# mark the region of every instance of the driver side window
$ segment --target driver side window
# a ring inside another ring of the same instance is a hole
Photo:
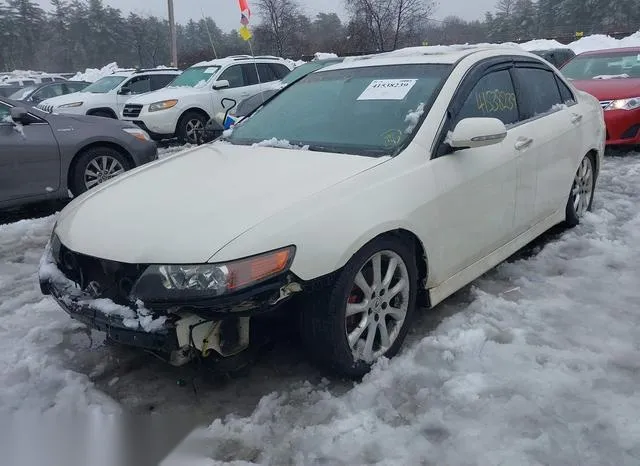
[[[490,117],[500,119],[506,126],[519,122],[519,114],[515,91],[509,70],[501,70],[488,73],[481,78],[476,84],[470,93],[458,114],[455,122],[456,124],[463,119],[477,117]]]
[[[151,88],[150,80],[149,76],[142,76],[133,78],[121,88],[124,90],[128,90],[132,94],[140,94],[152,91]]]

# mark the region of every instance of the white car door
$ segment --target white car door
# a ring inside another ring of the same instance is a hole
[[[141,76],[134,76],[124,83],[117,91],[117,115],[120,116],[127,101],[134,96],[149,92],[152,90],[151,85],[151,75],[143,75]]]
[[[513,72],[519,99],[522,103],[525,121],[521,125],[527,130],[530,140],[530,157],[522,161],[521,170],[521,184],[518,195],[523,202],[519,202],[517,217],[519,230],[523,231],[548,217],[565,205],[568,198],[575,169],[575,161],[581,146],[581,126],[580,109],[572,102],[566,103],[560,91],[559,83],[553,71],[542,63],[527,62],[516,64]],[[529,189],[535,186],[533,199]]]
[[[214,108],[216,113],[224,111],[222,103],[222,99],[229,98],[235,100],[237,105],[244,99],[258,92],[253,88],[257,88],[256,82],[251,83],[251,77],[250,70],[246,69],[250,66],[253,67],[253,65],[241,64],[235,64],[230,66],[219,75],[218,81],[225,80],[229,82],[229,88],[214,90]],[[253,74],[256,74],[254,69]]]
[[[438,200],[437,238],[432,242],[439,246],[437,251],[432,251],[438,263],[439,281],[446,279],[484,257],[514,237],[514,219],[516,208],[517,174],[517,162],[522,153],[517,147],[523,136],[522,129],[518,126],[519,114],[513,85],[508,64],[489,70],[467,88],[466,96],[460,95],[464,102],[451,121],[451,129],[464,118],[477,117],[494,117],[500,119],[508,128],[507,136],[501,143],[484,147],[458,150],[438,155],[431,163],[440,196]]]

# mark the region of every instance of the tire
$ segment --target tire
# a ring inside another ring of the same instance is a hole
[[[566,215],[565,222],[567,226],[572,227],[577,226],[586,212],[591,211],[593,202],[596,177],[595,170],[595,161],[592,154],[588,154],[582,160],[575,174],[566,207]]]
[[[179,120],[176,130],[176,134],[181,143],[197,144],[196,134],[193,130],[199,131],[197,130],[203,131],[207,124],[209,118],[200,112],[192,111],[188,111]]]
[[[301,331],[303,342],[311,356],[316,362],[343,376],[358,379],[368,373],[373,363],[381,357],[392,358],[400,350],[409,328],[415,311],[418,277],[414,248],[400,239],[390,236],[373,240],[356,253],[340,272],[333,286],[327,290],[310,295],[301,316]],[[381,278],[376,286],[372,270],[374,257],[381,257]],[[398,263],[390,283],[383,282],[392,258]],[[389,292],[399,284],[399,277],[406,281],[406,288],[389,300]],[[367,302],[367,292],[355,283],[365,279],[367,285],[371,285],[373,297]],[[389,339],[383,347],[380,322],[385,322]],[[387,310],[392,308],[389,303],[406,312],[396,312],[397,319]],[[370,328],[375,330],[371,343],[371,351],[367,352]],[[347,307],[358,311],[347,317]],[[350,346],[348,334],[355,340],[354,346]]]
[[[75,197],[100,184],[105,181],[123,173],[132,167],[127,157],[117,150],[107,147],[95,147],[86,150],[78,155],[77,159],[73,166],[70,178],[70,189]],[[90,175],[96,173],[96,177]],[[97,183],[91,183],[95,179]]]
[[[94,116],[108,118],[113,119],[117,119],[112,113],[104,110],[99,110],[94,112],[93,112],[89,115]]]

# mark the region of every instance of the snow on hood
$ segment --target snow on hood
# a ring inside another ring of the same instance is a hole
[[[46,105],[52,105],[57,106],[70,103],[77,102],[85,102],[90,99],[92,100],[96,100],[96,96],[107,95],[105,94],[98,94],[83,92],[77,92],[68,94],[54,97],[47,99],[41,102],[41,104]]]
[[[74,251],[115,261],[138,263],[203,263],[239,235],[275,214],[354,175],[385,161],[387,159],[264,147],[235,146],[223,143],[213,143],[182,152],[143,166],[100,186],[73,201],[60,214],[56,230],[62,243]]]
[[[314,59],[317,60],[329,59],[334,58],[338,58],[338,55],[334,53],[316,52],[314,55]]]

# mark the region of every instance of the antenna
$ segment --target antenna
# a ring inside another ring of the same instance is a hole
[[[216,51],[212,38],[208,24],[208,20],[205,16],[203,8],[201,6],[201,12],[203,19],[205,23],[206,30],[209,38],[210,43],[212,47],[215,59],[218,59]]]
[[[248,42],[252,57],[253,57],[253,61],[259,86],[259,91],[262,101],[263,105],[265,103],[260,76],[258,71],[256,58],[252,47],[251,40],[248,40]]]

